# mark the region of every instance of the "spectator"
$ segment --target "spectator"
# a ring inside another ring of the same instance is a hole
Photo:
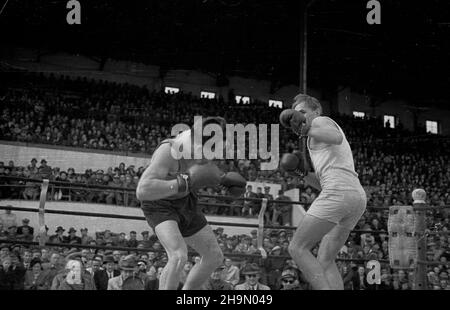
[[[219,266],[213,272],[208,280],[204,286],[205,290],[233,290],[233,286],[228,282],[227,282],[222,279],[223,273],[225,266]]]
[[[120,275],[108,280],[108,290],[125,290],[129,289],[134,290],[145,290],[145,283],[141,278],[136,276],[137,268],[137,263],[135,257],[130,255],[120,261]]]
[[[233,264],[231,259],[227,257],[227,258],[224,259],[223,278],[224,281],[230,284],[234,287],[235,286],[239,283],[240,277],[240,271],[238,267]]]
[[[108,288],[108,281],[111,279],[116,277],[120,275],[119,271],[114,269],[115,264],[114,259],[112,256],[106,256],[103,262],[105,265],[105,269],[101,269],[96,271],[94,274],[94,279],[95,285],[98,290],[107,290]]]
[[[34,235],[34,228],[30,226],[29,225],[30,220],[26,218],[22,220],[22,226],[19,226],[17,229],[17,233],[18,235],[22,235],[23,233],[23,228],[27,228],[29,233],[32,235]]]
[[[33,259],[30,264],[31,269],[26,271],[24,286],[25,290],[50,290],[51,284],[43,271],[42,265],[40,259]]]
[[[58,274],[53,280],[51,290],[95,290],[96,288],[91,276],[85,269],[83,265],[80,260],[66,258],[68,261],[63,272]]]
[[[249,264],[245,266],[241,272],[245,277],[245,282],[241,284],[239,284],[235,286],[235,290],[269,290],[271,289],[267,286],[260,283],[259,284],[260,274],[261,272],[259,267],[255,264]]]
[[[81,236],[81,243],[82,245],[86,245],[90,243],[93,239],[92,237],[88,236],[88,229],[86,228],[82,228],[81,230],[80,228]]]
[[[246,216],[247,215],[251,216],[255,214],[256,214],[255,209],[257,202],[252,201],[248,200],[245,200],[244,203],[242,210],[242,216]],[[252,191],[252,187],[251,185],[247,185],[246,192],[244,193],[244,197],[247,198],[258,198],[256,194]]]
[[[62,226],[58,226],[55,232],[57,234],[50,236],[50,239],[49,239],[51,243],[66,243],[66,239],[63,235],[63,234],[65,230]]]
[[[127,247],[133,248],[137,248],[138,244],[138,240],[136,239],[137,235],[136,231],[131,231],[130,233],[130,237],[127,243]]]
[[[71,244],[81,244],[81,238],[77,236],[76,235],[77,230],[75,228],[71,227],[70,226],[68,233],[69,235],[65,238],[65,242]]]

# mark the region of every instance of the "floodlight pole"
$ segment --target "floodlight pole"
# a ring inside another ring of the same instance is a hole
[[[300,58],[301,56],[300,63],[300,92],[306,95],[307,91],[307,36],[308,32],[307,25],[308,9],[318,0],[309,0],[303,8],[302,17],[303,15],[303,28],[301,32],[301,36],[300,43],[301,41],[300,52]]]

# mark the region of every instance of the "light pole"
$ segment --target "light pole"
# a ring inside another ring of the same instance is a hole
[[[302,12],[303,18],[303,31],[301,31],[300,48],[300,58],[301,56],[300,63],[300,89],[301,93],[306,94],[307,90],[307,33],[307,25],[308,9],[318,0],[309,0],[304,7]]]

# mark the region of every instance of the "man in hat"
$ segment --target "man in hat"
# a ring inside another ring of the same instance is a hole
[[[142,291],[144,289],[145,285],[141,278],[136,276],[136,273],[138,269],[137,261],[133,255],[128,255],[121,260],[119,264],[120,270],[120,275],[108,280],[108,285],[107,290],[120,290],[127,289],[123,285],[125,281],[129,280],[133,280],[133,287],[130,289],[138,289],[141,287]],[[141,284],[140,287],[135,284]]]
[[[222,266],[217,267],[215,271],[211,274],[210,278],[206,283],[204,287],[205,290],[233,290],[233,286],[229,283],[223,280],[223,271],[226,267],[222,265]]]
[[[94,280],[97,290],[107,290],[108,288],[108,281],[111,279],[120,275],[120,271],[116,270],[115,269],[115,262],[113,256],[108,255],[104,258],[103,263],[105,266],[105,268],[94,271]]]
[[[56,234],[51,236],[50,238],[50,242],[53,243],[66,243],[66,239],[63,235],[63,234],[65,230],[62,226],[58,226],[55,232]]]
[[[260,283],[259,282],[261,272],[260,269],[257,264],[251,263],[253,264],[248,264],[243,268],[241,272],[245,277],[245,282],[241,284],[235,286],[235,290],[269,290],[271,289],[267,286]]]
[[[302,290],[304,289],[300,284],[297,273],[294,269],[290,268],[286,268],[288,269],[283,270],[281,274],[280,280],[280,284],[281,284],[280,290]]]
[[[77,236],[76,235],[77,230],[75,228],[71,227],[70,228],[68,232],[69,235],[66,238],[66,242],[70,244],[81,244],[81,238]]]

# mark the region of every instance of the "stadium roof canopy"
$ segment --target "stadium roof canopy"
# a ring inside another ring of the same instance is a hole
[[[66,25],[66,0],[36,0],[18,1],[10,0],[0,17],[0,34],[2,38],[2,48],[18,46],[38,47],[43,51],[67,51],[85,54],[93,57],[127,59],[159,65],[165,70],[171,68],[198,69],[218,74],[247,76],[272,80],[274,86],[299,82],[300,40],[302,29],[302,13],[305,2],[282,0],[179,0],[137,1],[103,0],[82,1],[82,25]],[[447,105],[450,94],[447,90],[450,83],[450,3],[446,0],[431,0],[420,3],[399,0],[381,1],[381,25],[368,25],[366,21],[367,9],[367,0],[315,0],[309,9],[308,18],[308,85],[334,92],[339,86],[350,86],[354,89],[384,98],[405,98],[422,105],[432,104]]]

